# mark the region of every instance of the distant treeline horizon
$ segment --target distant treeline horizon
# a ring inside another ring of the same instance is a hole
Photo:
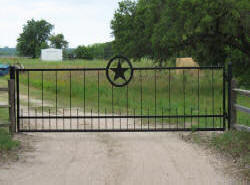
[[[113,56],[113,53],[112,42],[107,42],[103,43],[96,43],[88,45],[80,45],[76,47],[68,48],[63,49],[63,54],[65,59],[105,59],[109,58]],[[4,56],[8,57],[9,56],[13,57],[14,56],[18,57],[20,55],[19,54],[16,47],[10,47],[6,46],[1,48],[0,49],[0,56]],[[47,47],[50,48],[55,48],[53,47]],[[28,57],[30,56],[25,56]]]

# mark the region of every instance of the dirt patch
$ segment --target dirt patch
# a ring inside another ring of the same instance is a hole
[[[27,135],[19,133],[20,134],[15,134],[14,138],[12,139],[19,141],[20,141],[20,146],[15,149],[11,150],[12,151],[4,152],[0,153],[0,166],[7,164],[8,164],[19,161],[24,161],[26,157],[26,154],[34,151],[34,148],[32,142],[34,142],[36,139],[29,135]]]
[[[197,132],[193,133],[184,133],[180,134],[180,138],[186,142],[196,144],[210,155],[212,156],[213,162],[215,164],[219,161],[221,162],[221,166],[223,166],[223,172],[228,175],[231,176],[244,184],[250,184],[249,173],[249,166],[244,166],[232,156],[229,153],[216,150],[214,146],[212,144],[212,137],[215,137],[216,135],[223,134],[222,132]],[[216,158],[217,159],[219,160],[217,162]]]

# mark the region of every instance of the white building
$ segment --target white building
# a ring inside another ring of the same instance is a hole
[[[63,54],[62,49],[58,49],[51,48],[47,49],[42,49],[41,52],[41,60],[44,61],[62,61],[63,59]]]

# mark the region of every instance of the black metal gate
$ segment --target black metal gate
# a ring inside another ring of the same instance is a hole
[[[60,69],[16,69],[17,101],[17,127],[19,132],[137,132],[160,131],[223,131],[226,127],[226,76],[224,67],[133,67],[129,60],[124,57],[115,57],[108,63],[107,67],[95,68],[78,68],[70,69],[66,68]]]

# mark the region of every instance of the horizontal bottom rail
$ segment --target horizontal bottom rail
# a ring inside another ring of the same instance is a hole
[[[21,119],[112,119],[129,118],[133,119],[146,118],[222,118],[227,116],[221,115],[172,115],[154,116],[142,116],[138,115],[134,116],[133,115],[129,116],[123,115],[125,116],[103,116],[99,115],[101,116],[22,116],[18,118]]]
[[[29,130],[21,129],[18,131],[23,132],[52,132],[56,133],[61,132],[176,132],[193,131],[223,131],[226,129],[222,128],[194,128],[196,129],[188,128],[172,128],[174,129],[169,128],[167,129],[91,129],[87,130],[75,129],[68,129],[62,130],[64,129],[58,130],[53,130],[47,129],[39,130],[33,129],[35,130]]]

